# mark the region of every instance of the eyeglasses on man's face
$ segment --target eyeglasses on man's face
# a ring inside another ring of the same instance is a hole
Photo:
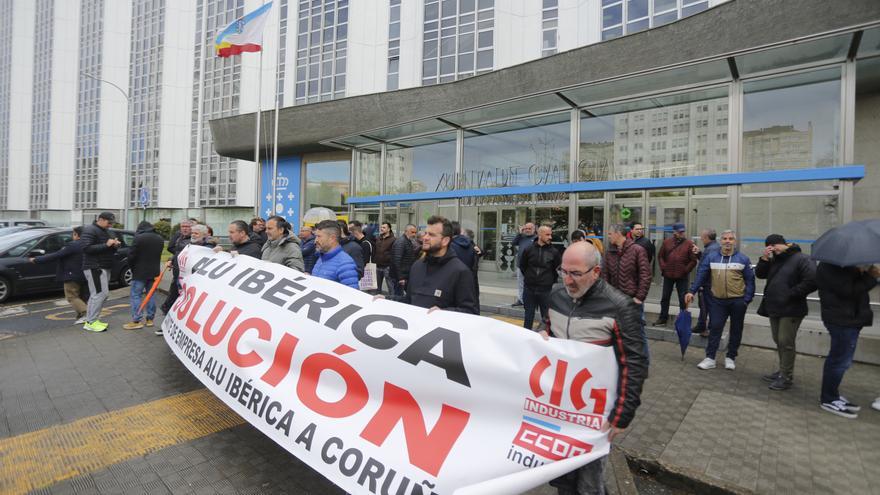
[[[591,270],[585,272],[577,271],[568,271],[564,269],[560,268],[556,270],[560,277],[564,278],[569,276],[573,279],[579,279],[584,277],[589,274]]]

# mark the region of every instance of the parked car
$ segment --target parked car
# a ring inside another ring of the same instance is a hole
[[[29,262],[29,258],[51,253],[59,250],[68,242],[72,241],[71,228],[40,227],[26,229],[0,238],[0,304],[15,295],[30,294],[62,290],[62,283],[55,280],[56,268],[55,263],[35,264]],[[109,229],[112,235],[120,240],[122,244],[117,251],[111,271],[111,284],[128,285],[131,281],[131,270],[128,266],[127,255],[135,232],[116,229]]]
[[[24,225],[17,225],[19,226],[0,227],[0,237],[17,232],[19,232],[32,227]]]
[[[45,221],[33,219],[0,219],[0,227],[25,226],[47,226],[47,223]]]

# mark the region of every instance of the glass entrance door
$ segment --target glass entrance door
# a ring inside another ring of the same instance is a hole
[[[687,223],[687,195],[685,189],[679,190],[648,191],[648,216],[645,233],[655,246],[655,253],[659,253],[660,248],[666,238],[672,237],[673,233],[672,227],[676,223],[682,223],[689,227]],[[650,293],[653,297],[660,298],[663,281],[656,256],[655,256],[652,269],[654,276]]]
[[[644,213],[644,191],[636,191],[634,192],[620,192],[612,193],[609,215],[609,220],[611,224],[628,224],[632,222],[645,222]]]
[[[665,238],[672,237],[672,226],[676,223],[682,223],[687,225],[687,198],[685,189],[679,190],[655,191],[648,191],[648,222],[646,226],[646,233],[658,249]]]

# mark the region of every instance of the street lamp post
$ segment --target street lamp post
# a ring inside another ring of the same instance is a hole
[[[128,220],[130,196],[131,154],[130,144],[131,126],[131,115],[130,117],[131,104],[130,95],[116,84],[86,72],[81,72],[81,74],[97,81],[108,84],[120,92],[127,102],[126,113],[125,153],[125,173],[124,181],[125,185],[124,192],[124,202],[123,223],[124,227],[128,227]]]

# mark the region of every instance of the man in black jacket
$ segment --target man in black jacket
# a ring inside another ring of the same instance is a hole
[[[122,326],[127,330],[141,329],[145,326],[152,327],[156,311],[155,301],[151,298],[145,308],[146,314],[139,310],[146,292],[150,288],[153,281],[159,274],[161,255],[164,248],[164,241],[161,236],[154,231],[153,225],[146,221],[141,221],[138,227],[127,257],[129,266],[132,271],[132,279],[130,289],[130,303],[131,321]]]
[[[102,212],[93,224],[84,227],[82,238],[83,244],[83,271],[91,294],[87,307],[87,312],[83,329],[92,332],[104,332],[107,328],[108,324],[99,320],[103,305],[109,294],[109,279],[115,253],[121,243],[111,235],[108,229],[115,220],[115,215],[110,212]]]
[[[239,255],[250,256],[257,259],[262,259],[262,251],[260,246],[250,235],[248,224],[241,220],[237,220],[230,223],[228,227],[228,236],[233,245],[229,252],[234,256]],[[223,251],[223,247],[218,245],[214,249],[215,252]]]
[[[391,275],[392,279],[396,281],[399,291],[396,295],[402,295],[406,290],[410,275],[411,268],[416,259],[415,252],[414,241],[417,230],[416,226],[412,224],[407,224],[402,235],[396,239],[392,246],[392,252]]]
[[[795,342],[799,327],[804,317],[808,314],[807,295],[816,290],[815,276],[816,264],[805,255],[797,244],[788,244],[782,235],[772,234],[765,239],[765,249],[755,269],[755,277],[767,280],[762,301],[757,311],[759,315],[769,318],[772,337],[777,347],[779,366],[777,371],[763,377],[764,381],[770,382],[769,389],[778,391],[787,390],[792,385],[796,348]]]
[[[268,238],[266,231],[266,220],[260,217],[254,217],[249,224],[249,237],[262,248],[263,245],[267,242]]]
[[[601,276],[601,257],[593,245],[584,241],[569,246],[564,253],[560,270],[564,286],[553,291],[550,300],[550,332],[553,337],[612,347],[618,362],[617,402],[606,406],[609,412],[602,426],[602,430],[609,430],[609,443],[630,424],[640,403],[640,396],[643,384],[648,375],[648,361],[642,336],[640,308],[633,300],[604,281]],[[603,457],[551,482],[562,493],[595,494],[604,493],[604,473],[607,457]],[[546,340],[550,336],[542,329],[541,334]]]
[[[178,232],[172,236],[166,249],[172,254],[172,258],[165,265],[171,267],[172,271],[172,279],[167,297],[161,308],[162,312],[167,314],[173,304],[179,295],[180,282],[179,269],[177,257],[187,245],[191,243],[192,228],[193,222],[191,219],[181,220]]]
[[[816,280],[819,292],[822,319],[831,339],[830,349],[824,364],[820,403],[822,409],[833,414],[852,419],[856,418],[860,407],[850,402],[839,393],[839,386],[846,371],[851,366],[861,328],[873,325],[873,313],[869,304],[869,293],[877,284],[877,278],[880,278],[880,266],[874,265],[858,267],[842,267],[822,261],[817,267]]]
[[[557,270],[561,263],[561,255],[552,242],[552,230],[549,226],[543,225],[538,230],[537,240],[527,247],[520,257],[519,267],[524,276],[524,282],[523,301],[525,313],[524,318],[524,325],[526,329],[532,330],[536,308],[540,307],[542,321],[548,321],[548,313],[550,293],[553,285],[557,279]]]
[[[363,250],[360,244],[355,238],[351,236],[347,223],[343,220],[337,220],[337,223],[340,229],[341,236],[339,239],[339,243],[342,247],[343,251],[347,253],[355,263],[358,275],[358,279],[362,278],[364,273],[364,265]]]
[[[432,216],[427,221],[428,226],[424,237],[422,246],[427,255],[415,262],[410,271],[409,286],[405,295],[394,297],[392,299],[425,308],[429,308],[429,312],[440,309],[465,313],[480,314],[475,302],[474,285],[470,269],[459,260],[449,246],[452,239],[452,226],[449,220],[440,216]]]
[[[41,264],[57,261],[56,280],[63,283],[66,300],[76,312],[76,320],[73,325],[84,325],[87,306],[81,295],[85,292],[83,285],[85,281],[83,269],[83,242],[81,238],[83,227],[78,226],[73,229],[72,236],[72,241],[56,252],[29,259],[31,263]]]
[[[656,249],[654,245],[646,236],[644,225],[639,222],[633,222],[631,225],[631,236],[634,243],[642,247],[646,252],[648,256],[648,262],[650,267],[653,267],[653,262],[655,255]]]

